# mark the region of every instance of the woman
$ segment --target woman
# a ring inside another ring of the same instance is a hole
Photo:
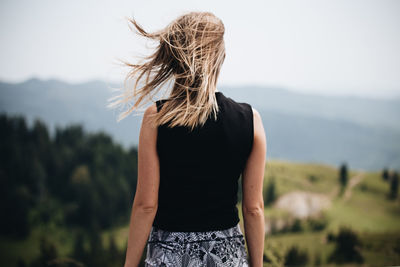
[[[126,63],[131,69],[126,78],[135,80],[133,93],[127,90],[114,105],[125,104],[134,99],[134,104],[122,114],[122,118],[151,98],[169,81],[173,81],[168,97],[157,101],[145,110],[140,131],[138,151],[138,178],[131,216],[125,267],[137,266],[147,243],[146,266],[262,266],[264,243],[264,207],[262,190],[266,155],[266,139],[262,122],[259,113],[247,103],[239,103],[219,92],[216,88],[218,75],[225,57],[224,26],[220,19],[208,12],[191,12],[176,19],[165,28],[154,33],[148,33],[133,20],[129,20],[141,35],[157,42],[156,51],[139,64]],[[237,203],[238,180],[241,174],[243,193],[242,204],[245,238],[240,230]],[[245,249],[245,239],[247,244],[248,254]]]

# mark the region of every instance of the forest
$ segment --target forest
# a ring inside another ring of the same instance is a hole
[[[0,179],[1,183],[0,190],[0,213],[3,214],[0,224],[1,236],[22,240],[28,237],[35,228],[40,227],[46,229],[50,228],[71,229],[71,234],[75,235],[75,248],[72,256],[93,266],[101,266],[91,262],[90,253],[97,256],[94,258],[104,265],[105,261],[98,255],[109,255],[105,252],[99,253],[102,248],[98,241],[100,232],[126,223],[129,219],[131,206],[133,201],[137,178],[137,148],[126,151],[119,145],[114,143],[111,137],[105,133],[86,133],[81,125],[71,125],[62,129],[57,128],[54,138],[49,137],[49,132],[45,124],[39,120],[35,121],[32,127],[28,127],[24,118],[19,116],[10,117],[2,113],[0,118],[1,158]],[[42,255],[31,266],[45,266],[43,262],[57,252],[56,247],[48,240],[48,236],[44,235],[40,238],[41,245],[40,249],[47,255]],[[113,251],[113,243],[109,254],[122,258],[118,251]],[[84,243],[92,243],[86,254]],[[20,259],[20,266],[24,266],[24,259]],[[114,266],[121,266],[118,262]]]
[[[125,149],[104,131],[88,132],[79,123],[56,128],[52,137],[45,123],[37,119],[30,127],[23,116],[11,116],[4,113],[0,115],[1,154],[0,165],[0,213],[3,217],[0,221],[0,266],[34,267],[45,266],[96,266],[104,267],[123,266],[127,244],[131,207],[134,197],[137,178],[137,147]],[[265,168],[264,185],[265,221],[266,229],[264,259],[264,266],[337,266],[345,263],[351,266],[382,266],[400,263],[400,199],[398,195],[398,171],[383,166],[381,171],[354,170],[344,162],[338,167],[317,163],[303,163],[272,159],[268,159]],[[240,178],[239,183],[238,207],[241,226],[243,230]],[[145,249],[143,253],[140,266],[144,266]]]

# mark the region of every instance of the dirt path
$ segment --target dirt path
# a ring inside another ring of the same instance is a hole
[[[364,172],[359,172],[357,175],[352,177],[349,182],[345,190],[343,200],[346,201],[351,197],[352,193],[352,189],[364,179]]]
[[[364,179],[364,175],[365,173],[361,171],[361,172],[350,178],[350,179],[347,186],[346,185],[345,191],[343,196],[343,200],[346,201],[350,198],[352,193],[352,189]],[[332,190],[328,195],[330,199],[333,199],[339,195],[340,191],[340,186],[338,183]]]

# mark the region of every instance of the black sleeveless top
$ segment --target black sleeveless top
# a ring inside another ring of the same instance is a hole
[[[223,230],[234,226],[240,221],[236,207],[237,201],[238,182],[252,148],[254,132],[253,125],[253,112],[250,104],[237,102],[220,92],[215,92],[219,109],[216,122],[211,115],[202,127],[198,126],[193,131],[183,126],[168,128],[165,124],[158,127],[157,142],[157,149],[160,165],[160,179],[158,207],[153,226],[168,231],[179,231],[183,232]],[[167,100],[156,100],[157,112],[162,108],[162,104]]]

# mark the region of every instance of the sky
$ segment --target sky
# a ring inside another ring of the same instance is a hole
[[[220,75],[219,86],[233,86],[252,85],[281,87],[300,92],[328,95],[346,95],[379,98],[400,97],[400,1],[376,0],[338,0],[322,1],[318,0],[284,1],[181,0],[156,1],[150,0],[108,0],[70,0],[66,1],[52,0],[0,0],[0,32],[1,36],[0,51],[0,81],[18,82],[35,77],[41,79],[58,79],[73,83],[84,82],[95,79],[113,82],[122,82],[128,70],[119,64],[119,59],[135,62],[142,55],[149,54],[154,43],[150,43],[134,33],[129,27],[126,18],[133,17],[148,31],[161,29],[178,16],[190,11],[209,11],[221,18],[225,26],[226,58]]]

